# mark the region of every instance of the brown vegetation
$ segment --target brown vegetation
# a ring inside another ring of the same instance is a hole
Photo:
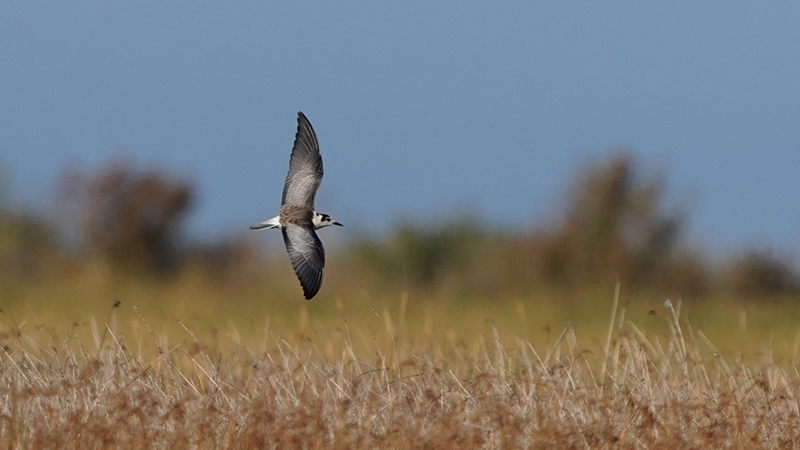
[[[385,316],[386,327],[369,352],[357,353],[349,336],[359,330],[349,330],[337,341],[326,340],[327,351],[301,339],[292,343],[270,333],[256,348],[235,341],[232,352],[219,351],[220,341],[200,341],[188,327],[181,342],[154,335],[145,321],[134,340],[114,330],[115,319],[94,327],[91,339],[78,339],[72,331],[61,337],[44,327],[31,334],[12,327],[0,335],[3,343],[0,377],[0,445],[10,448],[394,448],[445,449],[482,448],[698,448],[799,448],[800,382],[795,371],[787,371],[765,358],[755,369],[723,359],[701,333],[678,321],[678,312],[669,307],[669,335],[649,338],[634,324],[613,318],[607,342],[600,348],[583,348],[569,327],[552,346],[540,351],[521,338],[509,349],[496,336],[464,345],[456,342],[446,345],[410,339]]]

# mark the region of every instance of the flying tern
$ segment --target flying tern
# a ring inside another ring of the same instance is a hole
[[[342,226],[342,224],[332,219],[329,215],[316,212],[314,208],[314,198],[323,178],[323,165],[317,137],[309,121],[303,113],[298,112],[298,125],[289,165],[289,169],[284,185],[279,215],[263,222],[249,227],[254,230],[267,229],[281,229],[285,245],[295,272],[303,289],[305,298],[309,300],[317,294],[322,283],[325,253],[322,243],[315,232],[316,229],[334,225]]]

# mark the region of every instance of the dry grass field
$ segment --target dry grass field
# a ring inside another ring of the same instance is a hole
[[[640,173],[632,157],[622,154],[580,173],[554,223],[521,230],[500,230],[457,219],[429,224],[401,224],[382,237],[355,230],[350,241],[331,246],[324,288],[312,302],[303,301],[279,234],[188,243],[178,238],[193,192],[183,179],[114,162],[93,174],[65,176],[55,221],[0,205],[0,448],[41,449],[166,448],[367,449],[529,448],[700,449],[800,448],[800,276],[790,259],[766,251],[744,251],[719,262],[682,237],[683,213],[665,207],[660,178]]]
[[[550,344],[539,347],[523,336],[503,337],[502,324],[490,323],[473,333],[416,333],[402,311],[373,312],[373,326],[341,319],[329,329],[306,317],[285,327],[294,331],[283,336],[266,325],[258,337],[240,335],[236,328],[202,333],[177,320],[175,333],[162,332],[160,319],[147,318],[148,310],[137,311],[128,325],[120,323],[124,304],[104,316],[58,330],[40,321],[34,313],[15,323],[5,314],[2,321],[0,377],[0,444],[4,448],[335,448],[457,449],[476,448],[689,448],[800,448],[800,381],[795,364],[778,364],[766,353],[751,361],[721,354],[703,332],[688,324],[679,304],[668,304],[658,313],[664,324],[662,331],[644,330],[625,317],[625,309],[615,304],[604,313],[606,325],[600,340],[581,341],[573,326],[554,331]]]

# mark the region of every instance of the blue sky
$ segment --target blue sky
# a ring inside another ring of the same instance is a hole
[[[797,255],[800,245],[800,2],[471,2],[467,1],[347,2],[2,2],[0,8],[0,164],[9,176],[12,201],[47,209],[58,174],[66,167],[91,170],[122,154],[143,166],[153,166],[194,179],[200,196],[189,221],[193,234],[231,234],[276,213],[295,129],[296,112],[302,110],[312,121],[321,143],[326,173],[316,206],[355,230],[374,229],[398,217],[424,221],[463,208],[481,214],[488,222],[515,227],[544,223],[560,206],[566,184],[580,166],[621,146],[634,150],[647,168],[666,171],[672,201],[689,206],[691,239],[716,251],[763,244]]]

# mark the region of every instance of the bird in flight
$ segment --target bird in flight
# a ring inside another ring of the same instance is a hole
[[[323,246],[314,230],[332,225],[343,226],[328,215],[314,211],[314,198],[323,178],[323,166],[317,137],[309,121],[303,113],[298,112],[298,125],[289,165],[289,169],[284,185],[279,215],[256,225],[249,226],[252,230],[269,229],[281,229],[285,245],[295,272],[302,286],[305,298],[309,300],[317,294],[322,283],[325,254]]]

